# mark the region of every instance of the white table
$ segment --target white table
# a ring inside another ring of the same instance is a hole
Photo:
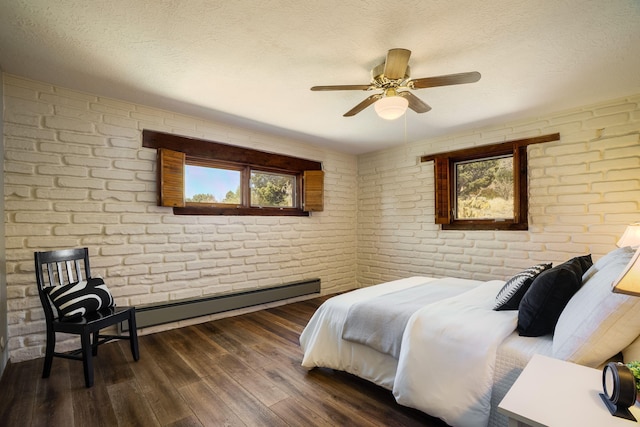
[[[640,423],[612,416],[599,395],[602,391],[602,371],[536,354],[523,371],[510,390],[498,406],[498,411],[508,416],[510,427],[528,426],[539,427],[591,427],[631,427],[640,426]],[[640,407],[637,404],[629,410],[640,421]]]

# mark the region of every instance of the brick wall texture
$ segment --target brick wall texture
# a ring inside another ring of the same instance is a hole
[[[90,248],[92,272],[104,278],[119,305],[135,305],[264,288],[320,277],[324,294],[355,288],[357,163],[355,157],[291,141],[163,111],[5,75],[4,156],[5,216],[7,271],[7,297],[10,358],[13,362],[42,356],[45,339],[43,314],[35,286],[33,251],[86,246]],[[177,216],[168,208],[156,206],[156,150],[141,147],[141,129],[156,130],[321,161],[325,172],[325,211],[302,217]],[[72,345],[63,341],[60,348]]]
[[[357,157],[188,116],[57,87],[4,74],[4,168],[7,293],[10,358],[14,362],[43,356],[44,321],[34,282],[33,251],[85,246],[91,249],[93,272],[104,277],[118,304],[142,304],[262,288],[318,277],[326,294],[413,275],[450,276],[479,279],[502,279],[535,262],[564,260],[577,254],[592,253],[595,259],[612,249],[628,223],[640,220],[640,95],[534,119],[416,143]],[[141,129],[151,129],[322,161],[325,172],[325,210],[307,217],[174,216],[171,209],[156,206],[156,151],[141,147]],[[529,147],[529,230],[520,232],[441,231],[434,223],[433,164],[418,162],[420,155],[558,132],[562,140]]]

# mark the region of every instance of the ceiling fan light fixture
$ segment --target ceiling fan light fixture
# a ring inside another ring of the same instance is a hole
[[[410,79],[410,68],[408,64],[411,53],[409,49],[395,48],[388,51],[385,61],[372,69],[370,83],[363,85],[335,85],[315,86],[311,87],[311,91],[358,90],[362,91],[379,90],[384,91],[369,96],[343,115],[345,117],[352,117],[373,104],[378,116],[386,120],[394,120],[405,114],[407,108],[411,108],[415,112],[419,114],[429,112],[432,108],[410,92],[417,89],[454,85],[477,82],[481,77],[480,73],[476,71],[414,79]]]
[[[401,96],[386,96],[375,102],[374,107],[377,114],[380,118],[387,120],[394,120],[399,118],[406,112],[409,103],[407,99]]]

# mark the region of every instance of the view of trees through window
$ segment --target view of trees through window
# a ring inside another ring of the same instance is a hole
[[[294,207],[294,202],[295,176],[264,172],[252,171],[251,176],[251,206],[278,207]]]
[[[513,156],[498,158],[484,159],[476,161],[459,162],[455,164],[456,190],[456,204],[455,215],[456,219],[482,219],[497,218],[514,219],[514,193]]]
[[[217,204],[225,204],[238,205],[242,204],[241,183],[241,171],[228,169],[190,165],[185,165],[185,202],[190,203]],[[252,171],[250,179],[251,195],[251,206],[258,207],[295,207],[294,200],[296,177],[293,175],[289,175],[256,171]]]

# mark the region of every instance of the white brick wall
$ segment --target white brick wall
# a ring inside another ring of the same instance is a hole
[[[119,304],[140,304],[267,287],[309,278],[320,278],[324,294],[355,287],[357,181],[355,157],[182,115],[65,89],[4,74],[5,202],[8,319],[10,356],[13,362],[43,356],[44,330],[43,316],[34,282],[33,251],[88,246],[92,255],[92,271],[104,277]],[[141,147],[141,131],[145,128],[201,138],[322,161],[326,176],[325,210],[308,217],[221,217],[173,216],[171,208],[156,207],[156,151]]]
[[[358,278],[360,287],[411,275],[452,276],[479,279],[506,278],[522,268],[541,261],[561,262],[573,256],[589,253],[596,259],[612,249],[628,223],[640,221],[640,95],[506,125],[416,143],[400,148],[360,156],[358,162]],[[561,141],[529,146],[529,230],[515,232],[495,231],[442,231],[434,223],[434,179],[432,162],[420,164],[418,159],[421,155],[551,133],[560,132]]]

